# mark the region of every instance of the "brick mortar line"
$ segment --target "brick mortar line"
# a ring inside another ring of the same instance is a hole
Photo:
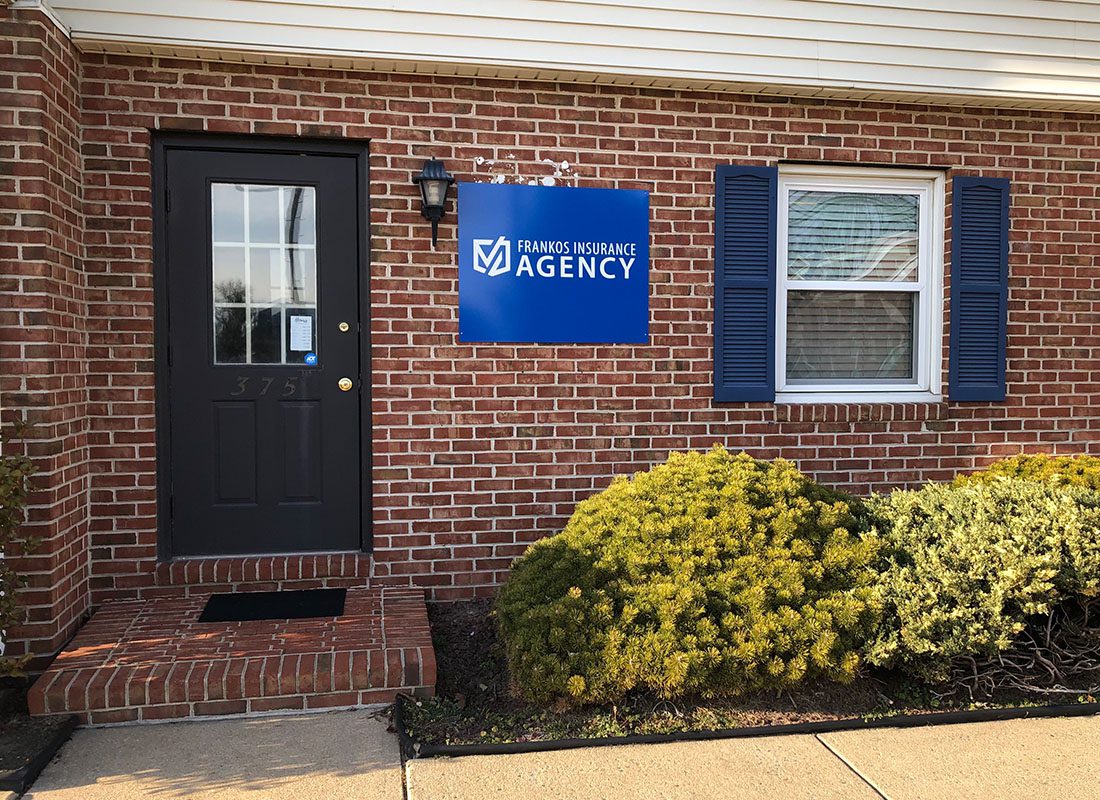
[[[32,183],[77,174],[76,194],[46,192],[45,219],[72,238],[65,210],[73,210],[84,267],[81,299],[65,295],[72,274],[41,295],[62,306],[75,302],[95,324],[85,331],[88,420],[84,464],[104,464],[84,479],[90,526],[74,545],[65,531],[50,538],[59,547],[85,547],[91,602],[138,597],[160,586],[152,553],[156,527],[149,420],[152,333],[141,320],[150,308],[147,128],[198,122],[204,130],[369,137],[376,194],[372,305],[388,313],[373,317],[371,351],[381,360],[373,375],[388,419],[377,426],[378,462],[394,478],[376,482],[377,554],[357,577],[422,588],[441,600],[473,596],[504,579],[506,563],[538,535],[559,527],[580,498],[603,487],[610,476],[656,464],[668,450],[716,440],[775,453],[791,448],[832,483],[880,486],[919,480],[923,473],[980,466],[980,459],[1027,447],[1098,450],[1097,416],[1066,399],[1100,385],[1092,359],[1057,355],[1061,340],[1080,351],[1094,327],[1088,323],[1096,287],[1086,263],[1100,240],[1093,218],[1098,194],[1090,173],[1100,161],[1100,114],[1029,109],[981,109],[942,98],[868,101],[761,95],[744,86],[723,91],[579,84],[570,78],[403,76],[374,68],[241,65],[183,58],[75,53],[44,20],[21,39],[46,41],[48,54],[16,62],[15,71],[41,72],[56,119],[31,126]],[[944,411],[950,419],[913,430],[922,413],[791,410],[767,436],[758,432],[773,419],[762,411],[706,403],[712,284],[695,273],[709,270],[713,226],[708,210],[713,162],[774,160],[795,151],[826,160],[880,154],[881,149],[914,166],[1003,171],[1015,178],[1013,290],[1023,289],[1011,344],[1023,415]],[[614,358],[560,359],[556,347],[466,347],[454,344],[456,272],[443,252],[421,263],[425,251],[408,245],[424,232],[407,177],[423,146],[412,132],[446,118],[436,144],[470,177],[546,175],[543,155],[575,164],[560,183],[612,186],[638,182],[653,187],[653,324],[661,327],[646,348],[613,348]],[[551,433],[587,453],[567,477],[555,478],[552,464],[523,455],[546,448],[546,437],[497,420],[528,414],[539,399],[565,419],[545,422]],[[618,373],[636,371],[642,394],[624,394],[612,383],[544,397],[536,387],[553,380],[560,361]],[[474,377],[433,388],[406,381],[418,364]],[[466,430],[440,451],[410,431],[438,426]],[[516,436],[529,439],[530,448],[467,448],[469,437]],[[483,383],[477,374],[498,370],[537,374],[535,382]],[[480,480],[493,463],[514,474],[499,488],[482,490]],[[1053,317],[1064,297],[1082,304],[1061,324]],[[10,385],[41,387],[56,378],[31,373]],[[671,371],[687,388],[677,393],[653,375]],[[16,343],[37,354],[74,343]],[[116,431],[110,423],[134,415],[142,427]],[[477,516],[479,505],[500,505],[494,520]],[[69,501],[60,497],[42,506],[45,517]],[[69,561],[39,574],[64,577]],[[436,480],[461,482],[458,490],[433,487]],[[450,495],[424,512],[424,497]],[[475,164],[474,155],[502,162],[493,168]],[[841,448],[861,454],[832,464]],[[437,418],[416,420],[425,403]],[[1024,369],[1048,373],[1031,382]],[[104,476],[130,478],[128,487]]]

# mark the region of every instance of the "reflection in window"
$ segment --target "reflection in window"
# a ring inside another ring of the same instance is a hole
[[[245,309],[241,307],[233,307],[215,306],[215,351],[218,363],[243,363],[246,350]]]
[[[919,215],[919,197],[911,194],[897,194],[798,190],[789,193],[787,261],[789,278],[800,280],[880,280],[897,281],[914,280],[917,274]]]
[[[215,363],[302,364],[307,353],[316,351],[317,283],[316,256],[316,199],[314,187],[234,184],[214,184],[211,189]]]

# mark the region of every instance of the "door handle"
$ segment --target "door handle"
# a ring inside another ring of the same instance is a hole
[[[353,381],[348,377],[343,377],[338,380],[338,386],[340,390],[346,392],[352,389],[353,385]]]

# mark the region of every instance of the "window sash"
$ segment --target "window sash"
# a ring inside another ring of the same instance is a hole
[[[785,266],[787,280],[834,280],[843,279],[890,282],[899,280],[898,273],[905,275],[901,279],[915,281],[916,263],[920,225],[920,194],[911,190],[899,189],[891,192],[833,191],[787,187],[786,194],[788,224],[786,240],[787,256]],[[905,261],[897,261],[898,256],[903,256]]]
[[[855,294],[890,298],[895,301],[905,298],[906,314],[904,323],[899,323],[889,317],[879,317],[868,322],[882,336],[851,342],[848,337],[838,338],[839,331],[829,329],[827,320],[835,314],[845,315],[844,306],[827,306],[823,309],[803,307],[803,312],[818,316],[818,321],[825,324],[810,331],[809,339],[801,332],[796,332],[794,339],[801,341],[802,357],[817,351],[823,356],[823,363],[803,362],[825,373],[831,367],[843,365],[859,365],[858,352],[863,349],[878,350],[888,346],[890,328],[898,324],[904,324],[908,329],[908,338],[897,338],[909,348],[904,365],[885,362],[875,365],[888,371],[893,367],[903,368],[914,377],[903,375],[888,377],[850,377],[838,375],[813,377],[797,377],[798,368],[791,372],[792,364],[787,364],[787,385],[794,389],[807,386],[816,387],[823,383],[845,386],[849,390],[858,390],[869,383],[903,389],[913,383],[918,371],[918,349],[916,345],[919,335],[919,293],[911,291],[887,293],[864,291],[842,293],[850,297]],[[829,342],[835,342],[838,358],[831,365],[827,362],[831,347]],[[789,344],[792,339],[790,325],[792,319],[788,317],[787,337]],[[788,293],[788,311],[791,305],[790,298],[798,290],[792,287]],[[819,295],[826,293],[814,290],[812,294]],[[845,320],[850,323],[858,324],[858,320]],[[873,308],[864,313],[874,314]]]
[[[835,393],[838,400],[865,396],[904,397],[908,394],[938,395],[940,390],[939,364],[941,355],[942,277],[943,177],[919,177],[896,170],[852,168],[830,170],[823,167],[798,168],[783,168],[779,177],[776,267],[776,392],[789,398]],[[833,192],[867,194],[913,194],[919,198],[917,279],[910,281],[854,280],[801,280],[788,278],[789,200],[792,191]],[[908,292],[916,295],[913,341],[915,370],[912,380],[787,380],[787,316],[788,292],[793,290],[868,292]]]

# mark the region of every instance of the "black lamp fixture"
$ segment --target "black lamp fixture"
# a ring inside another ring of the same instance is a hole
[[[442,161],[431,157],[425,163],[420,173],[413,178],[414,183],[419,185],[422,203],[422,215],[432,222],[432,245],[434,250],[437,242],[438,221],[444,216],[444,206],[450,185],[455,182],[455,178],[447,172]]]

